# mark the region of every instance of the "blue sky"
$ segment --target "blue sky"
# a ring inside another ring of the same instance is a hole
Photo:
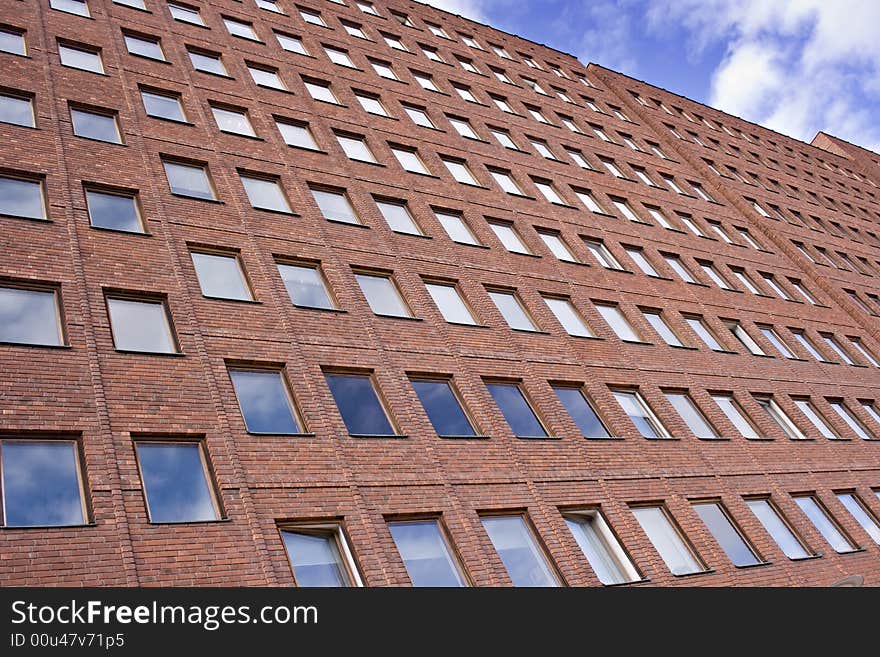
[[[576,55],[583,62],[595,62],[705,103],[808,142],[819,129],[874,150],[880,150],[880,0],[422,0],[428,3]]]

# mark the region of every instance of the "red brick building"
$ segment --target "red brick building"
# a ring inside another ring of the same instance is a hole
[[[828,585],[855,575],[880,585],[880,480],[878,155],[821,133],[811,146],[569,55],[407,0],[213,0],[0,0],[0,477],[0,585],[410,585]]]

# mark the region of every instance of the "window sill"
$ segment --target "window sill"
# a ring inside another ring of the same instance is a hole
[[[535,335],[551,335],[549,332],[541,330],[537,330],[514,328],[509,329],[513,331],[519,333]]]
[[[38,530],[57,529],[61,530],[80,529],[92,527],[97,527],[97,522],[89,522],[87,523],[72,525],[38,525],[14,526],[0,525],[0,531],[5,531],[26,530],[24,531]]]
[[[251,135],[232,131],[224,130],[220,130],[221,134],[244,138],[249,140],[256,141],[265,142],[265,139],[256,135]]]
[[[316,434],[312,432],[288,433],[282,432],[267,432],[247,431],[247,435],[259,436],[292,437],[296,437],[311,438],[316,437]]]
[[[230,523],[231,519],[228,517],[216,518],[218,519],[208,520],[176,521],[171,521],[165,522],[148,520],[147,525],[158,527],[165,526],[197,525],[219,524]]]
[[[300,305],[293,303],[292,304],[295,308],[305,310],[312,310],[322,312],[341,314],[347,314],[348,311],[336,308],[327,308],[308,306]]]
[[[413,233],[404,231],[392,230],[391,232],[396,235],[428,240],[432,240],[434,236],[417,233]]]
[[[590,441],[623,441],[627,439],[621,436],[602,436],[598,437],[594,436],[590,437],[586,436],[583,436],[584,439]]]
[[[349,160],[356,163],[361,164],[382,168],[387,168],[387,165],[379,162],[359,159],[355,158],[349,158]]]
[[[372,229],[369,225],[334,219],[325,218],[325,222],[326,221],[333,224],[359,228],[364,229]]]
[[[187,355],[182,352],[160,352],[140,351],[136,350],[115,348],[114,351],[119,354],[165,357],[176,358],[182,358]]]
[[[698,440],[704,442],[728,442],[732,440],[731,438],[727,437],[718,436],[710,438],[704,437],[697,437]]]
[[[672,573],[673,577],[680,578],[685,578],[698,576],[703,575],[712,574],[717,571],[713,568],[709,568],[707,569],[690,573],[686,573],[680,574]]]
[[[667,345],[669,346],[676,349],[680,349],[692,351],[699,351],[699,348],[697,347],[692,346],[688,345]]]
[[[676,442],[681,441],[681,438],[673,436],[668,436],[652,437],[642,436],[643,439],[654,442]]]
[[[117,142],[80,135],[73,133],[76,138],[79,139],[92,142],[102,143],[115,146],[126,146],[128,145],[122,142]]]
[[[153,119],[169,123],[186,126],[195,126],[195,123],[185,120],[181,120],[164,117],[153,115],[147,114],[147,117]]]
[[[366,434],[348,433],[349,437],[357,439],[407,439],[409,436],[406,434]]]
[[[326,155],[329,153],[325,150],[290,144],[286,144],[289,148],[307,152]]]
[[[153,234],[145,231],[134,231],[98,226],[90,224],[90,228],[94,230],[116,234],[133,235],[143,237],[153,237]]]
[[[607,588],[624,587],[643,583],[647,583],[651,581],[650,578],[645,577],[640,579],[636,580],[622,582],[610,584],[603,584],[603,587]]]
[[[489,440],[491,436],[485,435],[439,435],[438,433],[438,437],[445,440]]]
[[[202,294],[202,298],[211,300],[253,305],[263,305],[263,302],[253,299],[243,299],[224,297]]]
[[[818,559],[823,557],[823,553],[818,553],[810,555],[803,557],[789,557],[789,560],[797,562],[813,560]]]
[[[156,63],[164,64],[169,65],[173,63],[165,59],[159,59],[145,55],[129,52],[131,51],[126,51],[130,56]]]
[[[775,441],[775,438],[771,437],[763,436],[759,437],[755,437],[747,438],[748,441],[759,442],[770,442]]]
[[[235,79],[234,77],[227,74],[212,72],[214,71],[208,71],[201,69],[193,69],[202,74],[227,80],[234,81]]]
[[[264,213],[271,214],[287,216],[292,217],[297,217],[302,216],[298,213],[287,210],[276,210],[278,209],[251,206],[251,209]]]
[[[392,315],[390,314],[374,313],[374,316],[382,318],[397,320],[411,321],[416,322],[424,322],[423,318],[418,317],[406,316]]]
[[[68,344],[56,345],[46,344],[24,343],[0,340],[0,346],[24,347],[29,348],[34,348],[64,350],[70,350],[74,347]]]
[[[635,345],[650,346],[654,346],[654,343],[652,342],[637,340],[632,340],[622,339],[621,341],[627,344]]]
[[[518,435],[514,436],[519,440],[534,441],[547,441],[545,440],[554,441],[558,441],[563,439],[559,436],[551,436],[547,435],[543,436],[523,436]]]
[[[484,324],[477,324],[462,322],[457,322],[447,321],[446,323],[453,326],[459,326],[471,328],[487,329],[492,327]]]
[[[215,198],[207,198],[185,194],[178,192],[171,191],[169,192],[171,196],[208,203],[220,205],[225,205],[225,202]]]

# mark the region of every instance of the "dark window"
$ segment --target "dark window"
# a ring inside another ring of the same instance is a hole
[[[136,197],[132,194],[101,192],[94,190],[86,190],[87,205],[91,226],[129,232],[143,233],[144,229],[138,207]]]
[[[565,407],[580,430],[583,436],[587,438],[610,438],[609,432],[580,389],[569,387],[554,387],[554,390],[562,403]]]
[[[337,406],[349,433],[357,435],[394,435],[395,431],[391,424],[377,395],[370,375],[360,375],[326,374],[326,379]]]
[[[523,395],[518,384],[487,384],[490,393],[516,436],[521,437],[546,437],[547,434],[531,407]]]
[[[57,293],[51,290],[41,290],[11,287],[0,287],[0,342],[41,345],[62,345],[64,340],[60,322]]]
[[[710,532],[731,560],[737,566],[757,565],[761,562],[740,532],[733,524],[722,505],[717,502],[694,503],[694,509],[706,525]]]
[[[200,443],[154,443],[138,442],[136,446],[150,520],[158,523],[207,521],[219,519],[219,515],[211,484],[208,479],[208,469]]]
[[[451,386],[449,381],[413,380],[412,384],[435,430],[439,436],[474,436],[475,432],[467,416],[461,406]]]
[[[254,433],[289,434],[301,433],[301,429],[295,413],[290,393],[280,371],[262,371],[230,370],[230,374],[241,411],[249,432]]]

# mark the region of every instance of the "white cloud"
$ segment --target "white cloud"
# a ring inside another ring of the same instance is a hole
[[[819,129],[876,150],[880,144],[880,122],[876,117],[880,94],[880,2],[872,0],[653,0],[644,14],[653,32],[685,29],[691,47],[698,52],[713,44],[726,44],[726,53],[713,75],[709,104],[808,142]]]

